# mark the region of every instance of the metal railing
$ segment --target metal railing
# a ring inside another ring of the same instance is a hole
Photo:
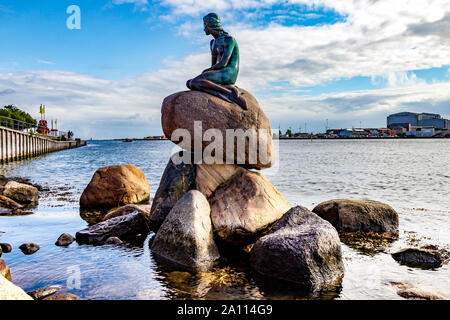
[[[10,128],[15,130],[27,132],[31,134],[38,134],[43,136],[47,136],[58,140],[62,140],[67,139],[68,135],[68,133],[67,132],[59,131],[50,131],[50,133],[45,135],[43,134],[39,134],[38,131],[38,125],[30,123],[25,122],[20,120],[10,118],[2,116],[0,116],[0,126]]]

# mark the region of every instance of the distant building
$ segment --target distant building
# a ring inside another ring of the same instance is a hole
[[[394,114],[387,116],[387,127],[390,129],[401,132],[402,132],[404,128],[407,132],[411,132],[413,127],[431,127],[442,130],[446,130],[450,129],[450,121],[441,117],[439,114],[425,113],[402,112]]]

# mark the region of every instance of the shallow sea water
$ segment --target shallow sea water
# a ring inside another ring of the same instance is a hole
[[[174,149],[169,141],[136,141],[130,144],[117,141],[89,141],[86,147],[49,154],[41,157],[0,166],[0,174],[10,177],[25,177],[51,190],[44,193],[33,215],[18,217],[0,217],[0,241],[12,244],[14,252],[1,256],[11,268],[13,281],[26,290],[57,284],[65,286],[67,291],[86,299],[266,299],[401,299],[389,282],[406,282],[433,288],[442,292],[450,292],[450,269],[448,265],[435,270],[414,269],[398,264],[389,253],[413,245],[435,244],[450,250],[450,143],[450,139],[434,140],[303,140],[277,141],[279,156],[276,166],[262,172],[292,205],[302,205],[310,209],[322,201],[339,198],[370,199],[388,203],[397,210],[400,216],[400,238],[378,253],[370,254],[342,244],[346,272],[341,287],[331,292],[311,295],[294,286],[263,278],[240,266],[221,267],[207,273],[193,274],[178,270],[154,258],[148,246],[149,235],[143,246],[92,246],[73,244],[66,249],[53,245],[59,235],[65,232],[73,235],[88,225],[79,216],[78,199],[96,169],[102,166],[120,164],[134,164],[145,173],[150,183],[153,196],[158,186],[161,175]],[[18,248],[23,242],[36,242],[42,247],[36,254],[25,257]]]

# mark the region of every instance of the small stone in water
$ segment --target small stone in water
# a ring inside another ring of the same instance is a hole
[[[34,243],[24,243],[26,244],[22,244],[19,248],[25,255],[29,255],[33,254],[39,250],[40,248],[40,246],[38,244]]]
[[[54,294],[61,290],[61,286],[52,286],[48,287],[37,289],[26,293],[29,295],[34,299],[37,300],[41,300]]]
[[[68,246],[76,240],[69,234],[65,233],[58,238],[58,239],[55,244],[57,246]]]
[[[10,244],[6,243],[0,243],[0,252],[6,253],[10,253],[12,250],[12,246]]]
[[[63,294],[54,295],[46,298],[43,300],[79,300],[81,299],[77,296],[73,294],[69,293],[61,293]]]

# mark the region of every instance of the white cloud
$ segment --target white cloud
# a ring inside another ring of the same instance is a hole
[[[39,63],[49,65],[54,65],[55,63],[51,61],[39,59],[35,60]]]
[[[255,26],[249,21],[236,21],[233,14],[250,9],[267,8],[285,1],[219,0],[212,1],[194,0],[163,0],[163,4],[171,8],[169,14],[173,17],[185,17],[178,32],[188,37],[195,33],[194,41],[203,38],[197,54],[190,55],[181,61],[170,61],[169,67],[131,79],[110,81],[70,72],[29,72],[18,74],[0,74],[0,90],[14,90],[13,94],[0,96],[0,103],[7,104],[13,97],[16,104],[25,106],[31,111],[44,101],[56,116],[62,119],[71,116],[70,126],[78,128],[83,137],[103,137],[124,136],[122,132],[101,129],[115,126],[139,130],[140,135],[160,133],[160,106],[163,98],[174,91],[183,90],[186,80],[195,76],[209,64],[208,39],[201,32],[201,15],[210,11],[224,13],[223,25],[238,41],[241,54],[241,73],[237,84],[260,97],[261,104],[274,125],[282,121],[325,118],[346,120],[356,118],[382,122],[387,113],[410,108],[419,111],[439,112],[450,117],[450,83],[427,84],[417,77],[414,70],[450,65],[450,31],[450,1],[401,0],[393,1],[382,0],[374,1],[288,0],[292,4],[306,5],[311,8],[323,7],[346,16],[346,20],[332,25],[300,26],[284,26],[278,23]],[[348,79],[356,76],[367,76],[386,84],[387,88],[378,90],[340,93],[310,97],[297,94],[301,87],[319,85],[338,79]],[[274,83],[286,83],[284,93],[270,96],[267,92],[280,89]],[[116,4],[127,2],[142,6],[148,1],[116,0]],[[130,124],[129,115],[142,120]]]

